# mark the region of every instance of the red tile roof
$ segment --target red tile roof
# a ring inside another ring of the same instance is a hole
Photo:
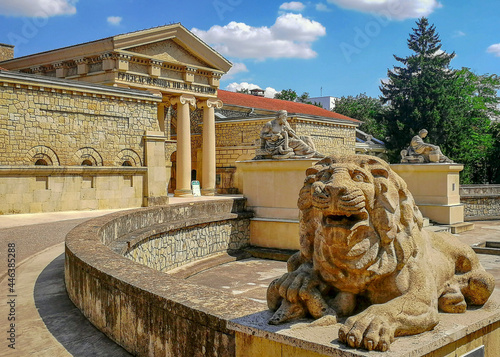
[[[225,104],[260,109],[276,111],[281,110],[285,110],[289,113],[311,115],[350,121],[357,123],[361,123],[357,120],[331,111],[313,105],[271,98],[260,97],[252,95],[222,90],[218,90],[218,98]]]
[[[0,66],[0,70],[7,71],[8,71],[8,70]]]

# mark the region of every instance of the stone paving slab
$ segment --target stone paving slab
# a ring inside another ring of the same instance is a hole
[[[64,243],[61,243],[56,246],[44,251],[30,259],[30,261],[16,269],[16,283],[14,287],[15,303],[15,349],[9,348],[5,337],[7,329],[7,317],[10,312],[9,307],[4,301],[0,304],[0,316],[2,336],[0,349],[5,356],[40,356],[44,355],[61,356],[72,356],[53,336],[47,329],[36,308],[33,294],[35,283],[39,274],[47,265],[51,261],[58,255],[64,251]],[[3,301],[7,294],[7,277],[0,282],[0,286],[4,289],[2,299]]]

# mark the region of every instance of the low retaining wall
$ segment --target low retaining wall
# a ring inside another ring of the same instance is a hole
[[[143,202],[143,183],[148,169],[144,167],[85,167],[63,166],[32,166],[26,167],[0,166],[0,194],[2,198],[0,202],[0,214],[32,213],[77,210],[90,210],[141,207]]]
[[[169,262],[159,259],[165,263],[163,270],[233,248],[237,249],[249,244],[248,228],[250,213],[245,212],[245,199],[223,199],[133,210],[111,214],[88,221],[73,229],[66,238],[65,280],[68,293],[71,300],[97,328],[133,354],[141,356],[174,356],[178,357],[209,356],[235,356],[235,333],[227,327],[228,321],[261,311],[262,305],[247,299],[235,297],[229,293],[192,284],[136,262],[141,260],[154,267],[153,254],[173,252],[174,261]],[[179,244],[184,249],[180,255],[176,251]],[[223,238],[215,239],[223,231]],[[138,261],[124,257],[126,255]],[[162,249],[159,244],[166,244]]]
[[[464,218],[469,221],[474,220],[500,219],[500,185],[461,185],[460,190],[460,197],[461,201],[464,205]]]

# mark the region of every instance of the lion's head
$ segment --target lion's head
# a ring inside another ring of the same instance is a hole
[[[318,162],[306,171],[306,179],[299,195],[298,206],[300,210],[301,260],[310,260],[325,281],[340,289],[357,293],[362,290],[366,284],[378,276],[386,275],[402,267],[409,256],[416,253],[416,248],[411,237],[415,230],[422,230],[423,219],[404,181],[382,160],[372,156],[359,155],[330,156]]]

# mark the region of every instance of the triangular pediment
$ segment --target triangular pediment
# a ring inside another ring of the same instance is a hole
[[[226,73],[231,68],[232,64],[221,55],[180,24],[173,24],[145,30],[134,32],[113,37],[114,49],[125,51],[129,53],[135,53],[160,60],[165,61],[209,68]]]
[[[167,39],[169,40],[160,41],[153,43],[146,44],[125,49],[126,51],[143,55],[159,60],[197,66],[207,67],[211,67],[211,65],[199,58],[194,54],[190,52],[185,48],[177,43],[175,39]]]

